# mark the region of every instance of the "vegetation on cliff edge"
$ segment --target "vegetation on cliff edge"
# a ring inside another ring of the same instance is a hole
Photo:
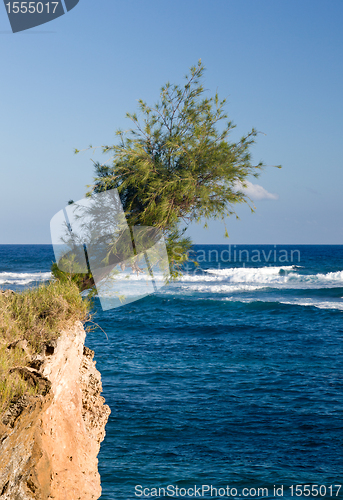
[[[43,349],[45,344],[57,338],[60,331],[73,325],[77,320],[84,322],[88,318],[90,306],[88,300],[81,297],[77,285],[71,282],[63,282],[56,280],[32,289],[28,289],[20,293],[14,293],[10,291],[0,291],[0,416],[10,403],[26,393],[33,394],[37,393],[37,388],[21,377],[20,372],[12,368],[30,366],[32,355],[39,354]]]

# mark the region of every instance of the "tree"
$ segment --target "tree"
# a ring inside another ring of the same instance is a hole
[[[129,226],[154,226],[160,229],[166,238],[169,257],[175,275],[187,255],[191,242],[184,234],[190,222],[213,219],[222,219],[235,213],[234,204],[250,202],[242,190],[249,175],[258,176],[263,164],[252,165],[250,149],[258,132],[254,128],[237,142],[229,142],[228,137],[235,125],[228,120],[224,111],[225,99],[220,101],[217,93],[212,97],[207,97],[201,81],[205,69],[200,60],[186,76],[184,85],[172,85],[168,83],[161,88],[160,101],[150,108],[143,100],[139,100],[140,119],[136,113],[126,113],[134,127],[125,132],[117,130],[118,144],[102,147],[103,153],[112,155],[106,163],[95,162],[95,181],[88,195],[117,187]]]

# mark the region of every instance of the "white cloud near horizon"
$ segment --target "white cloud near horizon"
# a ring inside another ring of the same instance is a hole
[[[245,193],[248,197],[255,201],[266,200],[276,200],[279,198],[277,194],[270,193],[264,188],[261,185],[255,184],[249,181],[246,181],[246,187],[243,187],[239,184],[237,184],[237,189],[239,189]]]

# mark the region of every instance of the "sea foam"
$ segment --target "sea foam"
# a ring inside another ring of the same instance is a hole
[[[39,282],[43,282],[48,280],[52,277],[50,272],[36,273],[20,273],[6,272],[2,272],[0,275],[0,285],[26,285],[32,283]]]

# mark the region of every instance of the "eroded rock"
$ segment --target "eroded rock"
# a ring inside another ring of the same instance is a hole
[[[109,416],[110,410],[101,394],[102,389],[100,373],[96,369],[92,351],[84,346],[85,333],[81,323],[77,323],[73,329],[63,332],[54,344],[47,347],[44,354],[32,360],[31,367],[14,367],[19,373],[33,384],[45,384],[45,395],[31,396],[24,396],[16,401],[3,416],[0,428],[0,500],[85,500],[98,499],[101,495],[101,490],[97,456],[105,433],[105,426]]]

